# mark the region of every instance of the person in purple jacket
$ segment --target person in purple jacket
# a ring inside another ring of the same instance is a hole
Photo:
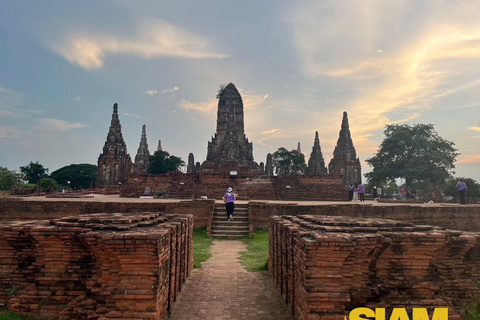
[[[358,186],[358,190],[360,201],[365,201],[365,188],[364,184],[360,183]]]
[[[229,187],[226,194],[224,196],[224,200],[226,208],[228,221],[234,220],[232,216],[234,212],[234,201],[236,200],[236,196],[235,195],[232,191],[233,191],[231,187]]]
[[[461,204],[465,204],[465,195],[467,187],[466,183],[465,183],[461,180],[457,183],[456,187],[458,191],[459,196],[461,203]]]
[[[349,197],[349,201],[352,201],[353,199],[353,190],[354,188],[352,184],[349,184],[348,187]]]

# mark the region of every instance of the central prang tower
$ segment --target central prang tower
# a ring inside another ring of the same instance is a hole
[[[229,83],[225,88],[219,92],[219,100],[218,105],[216,134],[212,137],[212,141],[208,142],[207,159],[202,165],[201,173],[224,173],[230,171],[237,171],[240,173],[261,173],[258,164],[254,162],[253,153],[253,145],[246,137],[244,127],[244,110],[242,97],[233,83]]]

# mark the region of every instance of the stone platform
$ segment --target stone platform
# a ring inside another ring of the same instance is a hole
[[[155,213],[118,213],[112,214],[98,213],[51,220],[31,221],[13,221],[5,223],[0,227],[0,303],[6,303],[11,311],[49,319],[165,319],[193,266],[193,217],[189,215],[174,215]]]
[[[480,274],[480,234],[460,231],[453,231],[431,226],[418,226],[408,223],[379,219],[299,215],[301,216],[275,216],[270,219],[270,240],[269,269],[281,293],[297,319],[344,319],[350,310],[358,307],[383,308],[406,307],[408,311],[415,307],[449,307],[449,319],[460,319],[460,302],[474,302],[480,293],[476,280]]]

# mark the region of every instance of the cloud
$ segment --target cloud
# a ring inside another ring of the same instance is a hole
[[[465,164],[480,163],[480,155],[470,155],[466,156],[461,156],[459,160],[456,162],[459,164]]]
[[[136,118],[141,118],[141,116],[129,114],[128,113],[124,113],[125,116]]]
[[[480,132],[480,126],[476,126],[478,127],[469,127],[469,129],[475,131]]]
[[[43,118],[45,119],[41,119],[37,120],[38,126],[39,129],[43,129],[49,131],[58,131],[63,132],[81,128],[88,127],[89,125],[78,123],[73,123],[57,119],[49,118]]]
[[[152,96],[158,94],[158,91],[156,90],[148,90],[144,93]]]
[[[14,117],[19,115],[19,114],[5,110],[0,110],[0,116],[10,117]]]
[[[0,86],[0,107],[15,107],[23,105],[24,101],[24,95],[21,93],[14,90],[3,87]]]
[[[24,135],[25,131],[21,130],[20,128],[11,126],[6,126],[8,127],[0,127],[0,139],[21,139]]]
[[[77,96],[75,99],[76,102],[79,102],[83,99],[79,96]]]
[[[80,32],[72,33],[65,38],[51,45],[51,48],[54,53],[61,56],[73,65],[90,71],[102,68],[108,55],[123,54],[130,54],[145,59],[151,59],[163,57],[171,57],[197,59],[203,59],[208,58],[219,59],[226,58],[228,55],[217,53],[209,41],[198,35],[181,29],[163,20],[156,19],[149,21],[139,28],[136,35],[129,37],[123,34],[104,34],[84,33]]]
[[[165,89],[161,90],[161,94],[163,94],[176,91],[180,89],[176,86],[173,88],[169,89]]]

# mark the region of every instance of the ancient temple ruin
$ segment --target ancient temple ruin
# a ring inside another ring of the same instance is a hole
[[[242,97],[233,83],[230,83],[219,92],[219,98],[217,116],[217,125],[216,132],[211,142],[208,142],[207,157],[206,161],[202,165],[202,173],[219,173],[233,171],[237,171],[240,173],[261,173],[258,164],[254,162],[253,153],[253,146],[246,136],[244,128],[244,110]]]
[[[118,112],[118,104],[114,103],[111,124],[103,150],[98,159],[97,185],[114,185],[126,182],[127,180],[127,175],[132,171],[132,163],[130,155],[127,152],[127,148],[122,135]]]
[[[314,143],[310,157],[308,161],[307,173],[310,175],[326,175],[327,173],[327,168],[326,168],[320,145],[320,144],[318,132],[317,130],[315,133]]]
[[[359,158],[357,158],[356,151],[353,144],[349,127],[347,112],[343,112],[343,118],[338,140],[334,152],[333,157],[329,164],[329,174],[343,175],[343,185],[358,183],[362,182],[361,173],[361,167]]]
[[[148,174],[149,165],[150,161],[150,153],[148,147],[147,139],[146,134],[146,125],[142,125],[142,132],[140,144],[135,157],[134,170],[135,173],[142,174]]]

